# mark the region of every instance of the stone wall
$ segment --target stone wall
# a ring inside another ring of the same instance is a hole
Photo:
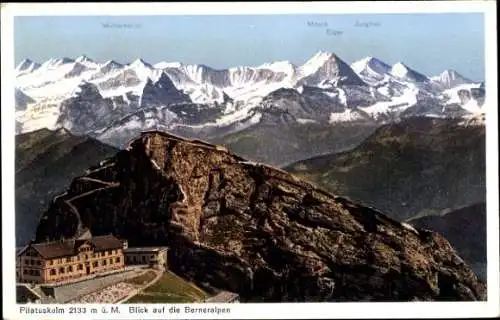
[[[47,295],[54,295],[55,299],[58,303],[65,303],[69,301],[88,294],[114,284],[125,281],[137,275],[143,271],[139,269],[131,269],[123,272],[115,274],[97,277],[79,282],[60,286],[48,287],[41,286],[41,290]],[[51,299],[50,298],[42,299],[43,303]]]

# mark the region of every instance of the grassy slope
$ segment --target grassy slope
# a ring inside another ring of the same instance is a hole
[[[144,290],[144,291],[128,300],[127,303],[186,303],[200,301],[209,296],[202,290],[195,285],[170,272],[166,272],[162,276],[156,283]]]
[[[16,136],[15,164],[16,168],[15,182],[16,198],[16,244],[23,245],[33,236],[40,215],[46,208],[53,197],[68,187],[74,177],[82,174],[89,166],[94,165],[105,158],[114,154],[119,150],[87,137],[80,137],[74,136],[65,131],[50,131],[46,129],[36,131]]]
[[[216,139],[211,139],[215,143],[220,143],[224,144],[233,152],[250,160],[262,162],[280,166],[317,155],[334,152],[351,148],[356,146],[373,132],[376,127],[372,124],[342,124],[330,125],[312,124],[280,125],[259,125]]]
[[[136,285],[144,285],[150,282],[156,277],[156,273],[153,271],[148,271],[143,274],[133,278],[126,281],[124,282]]]
[[[458,126],[456,121],[440,119],[412,118],[398,124],[392,124],[381,127],[369,138],[356,148],[342,153],[317,157],[290,165],[285,169],[298,176],[311,181],[336,194],[347,196],[355,201],[376,207],[393,218],[404,220],[411,217],[436,213],[448,208],[453,209],[474,203],[485,201],[485,142],[484,127],[468,127]]]

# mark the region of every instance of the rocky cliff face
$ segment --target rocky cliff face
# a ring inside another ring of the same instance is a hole
[[[72,236],[84,227],[89,227],[94,235],[110,233],[129,239],[129,245],[170,245],[169,265],[174,271],[199,283],[239,292],[243,299],[252,301],[378,301],[449,300],[486,300],[486,288],[441,235],[423,230],[417,230],[390,219],[373,209],[357,205],[346,199],[334,196],[277,169],[249,162],[218,147],[195,141],[187,141],[160,132],[146,132],[115,156],[88,170],[85,176],[76,178],[65,193],[55,198],[48,211],[42,216],[37,232],[37,241]]]

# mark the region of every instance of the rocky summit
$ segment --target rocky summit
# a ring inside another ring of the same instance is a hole
[[[330,194],[290,174],[266,165],[250,162],[229,152],[223,147],[198,141],[189,141],[161,132],[145,132],[114,156],[87,170],[86,175],[75,178],[65,193],[55,197],[47,211],[42,216],[37,229],[36,241],[53,240],[73,236],[86,226],[96,235],[111,233],[129,240],[130,245],[169,245],[169,267],[175,272],[200,284],[238,292],[244,301],[403,301],[487,300],[485,286],[457,254],[444,237],[436,233],[397,222],[374,209],[358,205],[347,199]]]

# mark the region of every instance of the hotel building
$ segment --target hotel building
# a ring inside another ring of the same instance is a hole
[[[127,265],[148,265],[152,267],[162,268],[166,269],[167,263],[167,259],[168,247],[138,247],[130,248],[125,245],[124,250],[125,261]]]
[[[123,269],[125,265],[123,247],[122,241],[111,235],[92,237],[88,232],[85,237],[42,243],[34,243],[27,246],[20,250],[17,255],[17,281],[23,283],[54,283],[77,279],[89,275],[116,270]]]

